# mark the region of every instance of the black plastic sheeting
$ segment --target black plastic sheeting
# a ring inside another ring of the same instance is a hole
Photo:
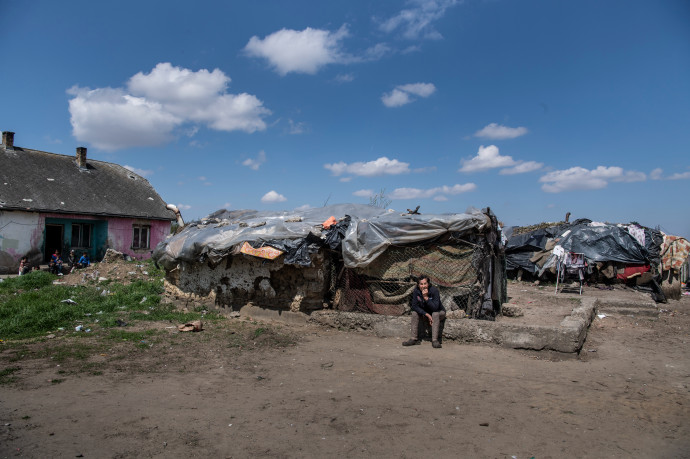
[[[611,225],[590,223],[590,224],[573,226],[559,235],[560,239],[557,244],[561,246],[567,252],[583,253],[588,262],[617,262],[627,264],[649,264],[649,253],[647,249],[639,244],[637,240],[623,227]],[[541,271],[555,265],[556,257],[552,254],[545,264]]]
[[[332,250],[338,250],[342,247],[342,242],[345,237],[351,221],[351,216],[346,214],[343,219],[329,229],[326,235],[325,244]]]
[[[645,236],[645,246],[641,245],[628,231],[625,226],[600,223],[593,222],[587,219],[579,219],[572,223],[537,229],[526,233],[510,236],[506,244],[506,270],[523,269],[531,274],[539,271],[539,275],[555,264],[555,256],[551,256],[540,271],[530,260],[535,252],[545,251],[547,240],[559,238],[558,244],[567,252],[583,253],[589,262],[617,262],[627,264],[658,264],[660,260],[659,253],[663,237],[659,231],[644,228]]]
[[[506,257],[506,270],[512,270],[521,268],[530,273],[534,273],[536,266],[530,260],[534,253],[545,250],[546,244],[548,240],[553,238],[564,229],[571,225],[563,225],[544,228],[540,228],[529,232],[516,235],[511,235],[508,239],[505,249]]]

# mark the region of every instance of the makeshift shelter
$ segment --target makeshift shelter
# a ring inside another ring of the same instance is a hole
[[[418,276],[427,275],[439,287],[447,309],[463,309],[473,317],[490,318],[499,312],[505,297],[505,262],[500,241],[500,227],[489,209],[482,212],[472,209],[465,213],[436,215],[402,214],[366,205],[340,204],[321,208],[287,212],[231,211],[221,210],[197,223],[191,223],[159,245],[152,257],[165,268],[168,281],[183,293],[196,295],[221,307],[239,307],[249,302],[264,307],[305,311],[331,305],[340,310],[399,315],[408,311],[411,290]]]
[[[661,286],[663,272],[668,269],[662,263],[663,246],[666,235],[659,231],[641,226],[635,223],[625,224],[612,224],[596,222],[586,219],[580,219],[571,224],[561,223],[524,232],[513,230],[506,245],[506,254],[508,270],[523,269],[540,277],[554,273],[564,254],[571,253],[583,254],[587,264],[587,280],[622,281],[649,292],[658,301],[666,301]],[[675,250],[682,256],[682,249]]]
[[[505,246],[506,266],[507,271],[521,270],[529,274],[534,275],[538,269],[537,265],[531,259],[538,253],[549,250],[553,247],[553,239],[560,233],[562,228],[571,226],[560,221],[559,223],[545,223],[524,228],[515,227],[509,228],[506,232],[507,241]],[[547,248],[547,246],[551,241],[551,245]]]

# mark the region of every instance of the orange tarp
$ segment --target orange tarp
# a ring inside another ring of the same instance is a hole
[[[248,242],[244,242],[243,246],[241,247],[240,252],[249,255],[272,260],[276,258],[281,255],[283,251],[269,246],[265,246],[260,248],[253,248]]]

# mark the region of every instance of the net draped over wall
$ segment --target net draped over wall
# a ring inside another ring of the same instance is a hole
[[[390,247],[365,268],[342,268],[335,283],[334,305],[337,310],[363,312],[390,315],[402,315],[410,311],[410,299],[418,278],[424,275],[428,276],[432,284],[438,288],[444,308],[449,311],[462,309],[470,316],[476,316],[481,307],[486,287],[484,280],[490,277],[487,271],[487,246],[480,241],[476,243],[450,241],[446,243],[401,247]]]

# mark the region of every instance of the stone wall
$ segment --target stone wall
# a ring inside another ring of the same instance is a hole
[[[330,262],[321,251],[312,256],[312,266],[307,268],[284,264],[282,256],[273,261],[242,254],[230,256],[213,268],[206,264],[181,262],[177,267],[166,274],[167,294],[175,299],[207,307],[228,308],[237,309],[249,303],[266,308],[306,312],[322,308],[329,288]]]

